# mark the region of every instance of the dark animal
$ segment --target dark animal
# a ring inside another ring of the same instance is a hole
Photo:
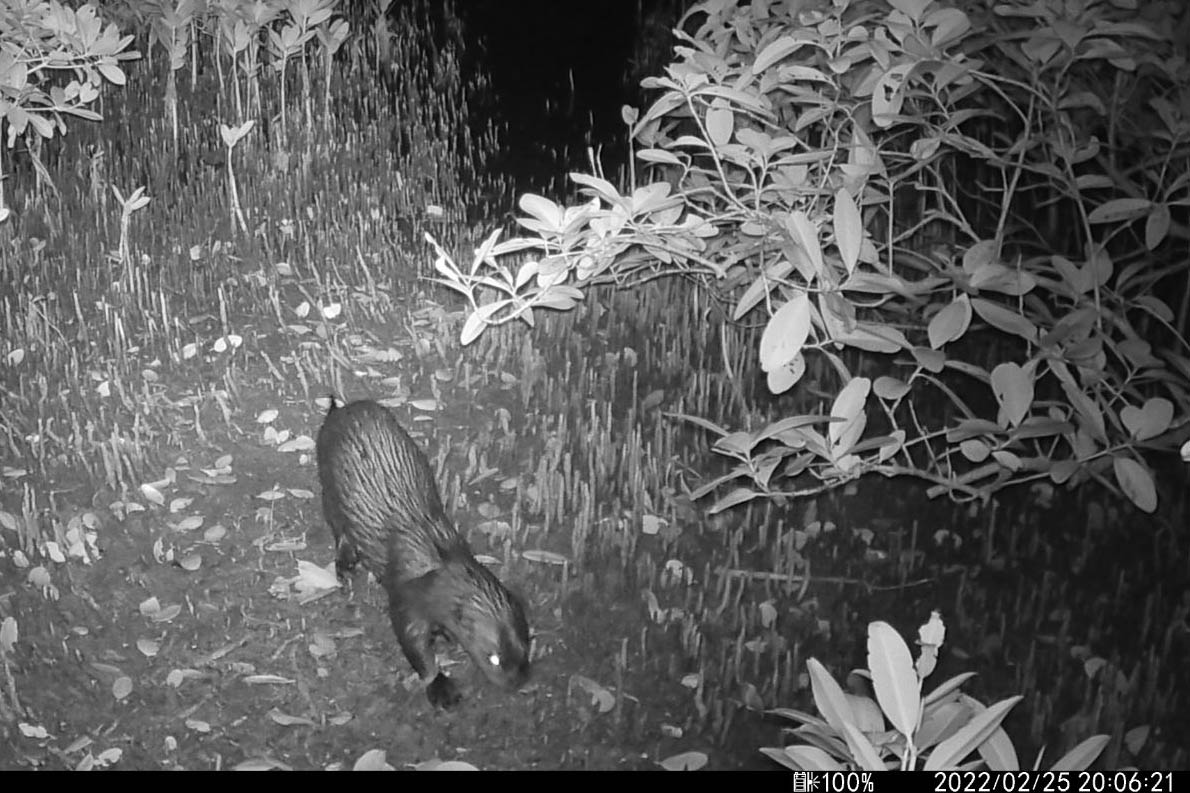
[[[434,706],[451,707],[463,698],[456,683],[437,667],[433,643],[439,637],[458,642],[492,683],[514,691],[528,679],[530,635],[523,605],[489,569],[475,559],[465,539],[446,514],[427,458],[386,407],[365,399],[335,409],[333,401],[318,435],[316,449],[324,515],[332,530],[337,549],[336,570],[340,577],[360,563],[375,575],[388,594],[390,619],[403,653],[415,671],[428,682],[427,695]]]

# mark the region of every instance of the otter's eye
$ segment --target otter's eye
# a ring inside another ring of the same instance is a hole
[[[501,660],[499,654],[493,653],[488,656],[488,661],[491,666],[496,667],[501,667]]]

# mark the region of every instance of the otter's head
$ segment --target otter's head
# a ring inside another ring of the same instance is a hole
[[[509,690],[517,690],[527,682],[530,674],[531,637],[523,603],[517,596],[507,590],[491,572],[480,566],[478,586],[469,604],[470,612],[464,621],[470,623],[469,636],[462,637],[462,643],[474,662],[493,684]]]

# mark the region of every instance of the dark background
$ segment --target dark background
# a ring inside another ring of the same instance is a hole
[[[492,89],[484,115],[506,128],[504,165],[525,178],[586,162],[587,145],[603,146],[605,164],[612,165],[625,148],[625,129],[621,117],[621,106],[641,103],[636,42],[660,16],[677,16],[666,10],[675,3],[644,0],[598,0],[589,4],[567,0],[473,0],[459,4],[472,69],[478,67],[490,77]]]

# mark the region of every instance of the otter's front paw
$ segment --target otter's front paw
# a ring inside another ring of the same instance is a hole
[[[463,698],[462,692],[454,680],[440,671],[427,687],[427,696],[431,704],[437,708],[450,709],[459,704]]]

